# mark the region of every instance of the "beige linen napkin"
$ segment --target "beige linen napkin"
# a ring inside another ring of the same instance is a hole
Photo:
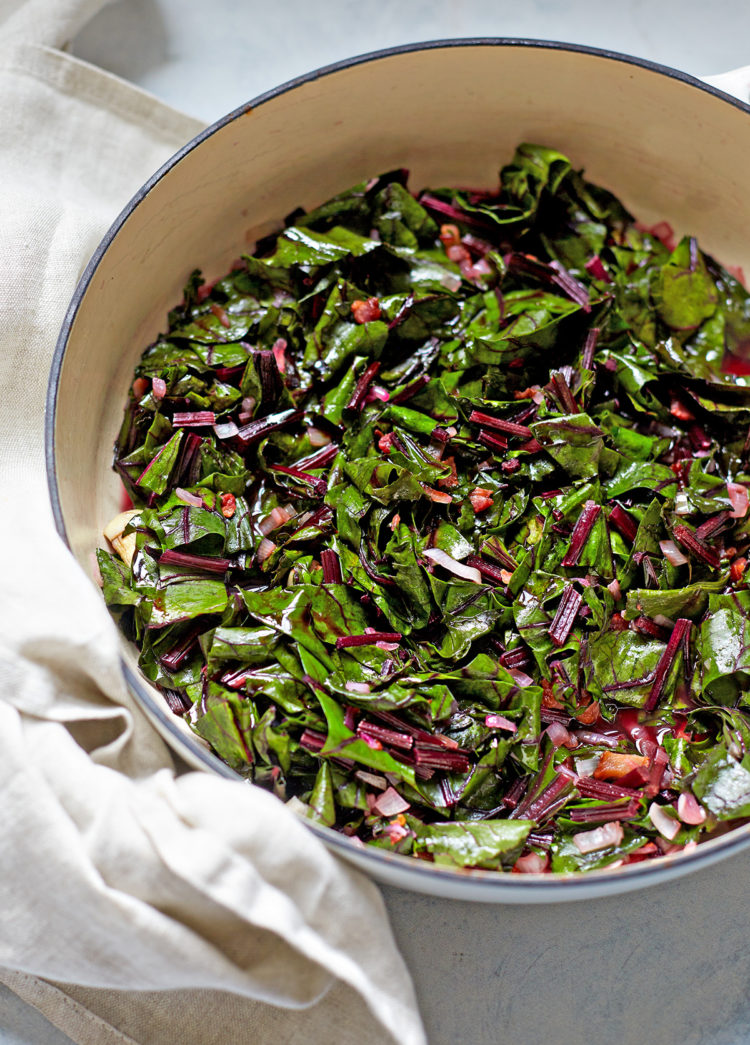
[[[206,774],[176,770],[171,754],[130,699],[120,670],[116,632],[101,600],[55,534],[47,499],[42,430],[47,375],[55,339],[77,279],[106,228],[137,187],[200,126],[137,89],[59,51],[102,0],[0,0],[0,388],[0,824],[0,979],[79,1043],[222,1045],[229,1042],[381,1045],[390,1041],[420,1045],[424,1040],[409,975],[395,947],[380,894],[368,880],[333,857],[278,801],[263,791]]]

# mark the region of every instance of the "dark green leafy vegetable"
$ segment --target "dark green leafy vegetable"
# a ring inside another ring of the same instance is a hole
[[[136,374],[114,458],[132,509],[106,528],[113,551],[98,552],[105,599],[140,649],[142,671],[228,764],[318,822],[372,845],[450,866],[565,873],[639,861],[687,847],[750,816],[750,594],[743,580],[749,546],[750,367],[742,355],[750,334],[750,301],[743,285],[687,237],[674,245],[667,225],[643,231],[610,192],[590,184],[555,150],[522,144],[494,190],[408,190],[406,171],[390,171],[299,215],[212,286],[193,273],[165,334],[145,351]]]

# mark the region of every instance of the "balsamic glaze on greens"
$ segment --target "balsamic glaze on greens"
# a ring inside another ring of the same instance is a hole
[[[97,552],[105,599],[140,649],[141,670],[228,764],[314,819],[366,844],[460,867],[566,872],[629,863],[684,848],[750,818],[750,592],[745,584],[750,472],[750,299],[741,283],[686,237],[674,245],[666,223],[646,232],[608,191],[588,183],[554,150],[523,144],[491,192],[443,189],[411,194],[403,169],[364,182],[308,213],[299,212],[212,287],[194,272],[164,334],[142,355],[117,443],[115,464],[134,507],[105,530],[116,553]]]

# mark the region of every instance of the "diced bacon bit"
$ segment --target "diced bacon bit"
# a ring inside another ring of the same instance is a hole
[[[411,833],[405,825],[405,819],[401,816],[390,822],[385,829],[384,833],[388,835],[389,840],[392,845],[396,844]]]
[[[680,822],[669,816],[664,807],[652,802],[648,810],[649,817],[652,823],[662,836],[672,841],[679,832],[680,828]]]
[[[747,559],[743,557],[739,557],[734,559],[730,566],[730,578],[734,584],[741,582],[747,566]]]
[[[225,309],[216,303],[212,303],[209,308],[213,314],[219,321],[223,327],[228,328],[231,326],[230,320]]]
[[[622,825],[616,821],[612,821],[590,831],[575,834],[572,839],[579,851],[583,854],[596,851],[620,844],[624,836]]]
[[[133,394],[136,399],[140,399],[145,395],[149,388],[149,381],[143,377],[137,377],[134,381],[132,387]]]
[[[436,503],[448,504],[452,504],[453,502],[452,496],[448,493],[436,490],[424,483],[420,483],[420,485],[429,498],[431,500]]]
[[[617,612],[612,615],[610,622],[610,630],[615,631],[621,631],[626,630],[629,626],[628,621],[623,617],[621,613]]]
[[[575,712],[575,717],[579,723],[586,725],[594,724],[599,717],[600,709],[598,701],[594,701],[586,707]]]
[[[534,385],[526,388],[526,389],[514,392],[512,397],[516,400],[530,399],[540,406],[544,397],[540,385]]]
[[[673,395],[671,399],[670,410],[670,414],[680,420],[688,422],[695,420],[695,416],[683,400],[678,397]]]
[[[439,238],[446,248],[460,243],[460,232],[457,226],[453,224],[444,224],[440,226]]]
[[[531,852],[517,859],[512,869],[512,873],[519,873],[524,874],[533,873],[540,874],[545,872],[549,865],[549,854],[541,854]]]
[[[389,524],[389,527],[393,533],[400,524],[401,520],[400,519],[400,514],[396,513]]]
[[[750,502],[747,487],[742,484],[729,482],[727,485],[727,495],[732,505],[731,518],[744,518],[748,511],[748,507]]]
[[[542,707],[558,710],[564,710],[564,704],[557,698],[553,684],[549,679],[541,679],[542,697]],[[499,661],[503,663],[502,656]]]
[[[446,465],[450,467],[450,472],[448,475],[438,479],[438,486],[452,489],[459,485],[455,458],[452,456],[442,458],[442,464]]]
[[[493,500],[491,496],[492,491],[490,489],[475,487],[469,495],[469,500],[475,513],[478,513],[486,510],[493,506]]]
[[[393,447],[394,433],[388,432],[380,437],[378,443],[378,447],[380,451],[388,454]]]
[[[604,751],[593,774],[595,779],[604,780],[620,780],[635,768],[648,766],[650,760],[645,756],[623,753]]]
[[[152,377],[152,394],[155,399],[160,400],[166,396],[167,389],[166,382],[161,377]]]
[[[470,264],[471,258],[470,253],[466,247],[459,243],[449,245],[445,248],[445,252],[448,259],[456,263],[469,262]]]
[[[410,803],[405,800],[393,787],[388,787],[378,798],[372,807],[371,811],[385,817],[390,817],[402,814],[410,808]]]
[[[357,300],[352,302],[351,309],[355,322],[362,324],[377,320],[381,317],[380,303],[377,297],[372,297],[365,300]]]
[[[223,517],[230,518],[235,514],[236,508],[236,497],[231,493],[225,493],[221,495],[221,513]]]

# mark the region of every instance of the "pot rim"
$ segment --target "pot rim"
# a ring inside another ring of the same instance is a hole
[[[208,138],[246,113],[301,86],[349,68],[400,55],[423,51],[463,47],[502,47],[569,52],[619,62],[662,75],[709,94],[750,115],[749,104],[685,72],[657,62],[602,48],[551,40],[507,37],[460,37],[415,42],[367,52],[314,69],[264,92],[207,126],[183,146],[142,185],[117,216],[98,245],[79,280],[63,320],[52,359],[46,399],[44,430],[47,483],[56,530],[65,544],[70,548],[57,481],[55,429],[58,389],[70,334],[83,298],[103,258],[117,234],[138,205],[171,169]],[[673,854],[610,870],[606,868],[585,872],[519,875],[489,870],[449,868],[370,846],[356,852],[375,868],[397,868],[400,875],[409,877],[410,887],[422,892],[419,882],[452,883],[459,899],[462,884],[489,900],[501,901],[505,892],[515,894],[508,902],[516,902],[522,889],[530,899],[545,901],[584,899],[595,887],[599,896],[620,892],[663,879],[670,866],[678,863],[681,873],[696,870],[719,857],[742,849],[750,843],[750,822],[703,843],[688,852]],[[164,705],[158,702],[122,658],[121,663],[128,686],[144,709],[171,736],[175,750],[187,749],[207,769],[231,780],[244,781],[242,777],[200,744],[192,745]],[[354,844],[334,830],[310,821],[307,826],[342,857],[351,858]]]

